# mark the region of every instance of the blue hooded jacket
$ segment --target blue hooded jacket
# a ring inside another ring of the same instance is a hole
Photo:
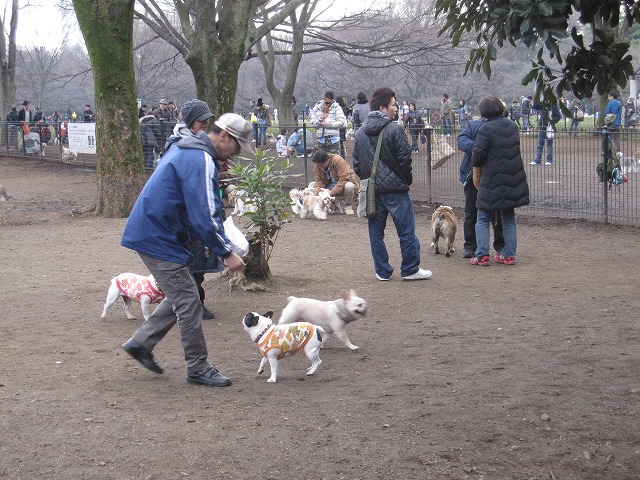
[[[458,149],[464,152],[463,159],[460,166],[460,181],[464,184],[471,179],[471,174],[473,166],[472,161],[472,154],[475,143],[475,139],[479,129],[486,120],[481,119],[479,120],[470,121],[463,131],[457,136],[457,143]]]
[[[231,248],[223,227],[223,207],[218,191],[218,172],[214,160],[220,158],[205,132],[192,133],[186,128],[181,128],[179,137],[165,154],[143,189],[132,210],[122,236],[121,245],[151,257],[187,266],[193,255],[188,248],[196,236],[218,257],[225,258],[231,254]]]

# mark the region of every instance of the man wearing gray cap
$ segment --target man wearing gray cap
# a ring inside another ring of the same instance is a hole
[[[156,373],[163,373],[163,369],[155,361],[152,350],[174,325],[178,324],[187,370],[187,382],[214,387],[231,385],[231,379],[221,374],[208,360],[208,352],[201,324],[203,308],[195,281],[188,266],[192,258],[190,247],[191,239],[197,238],[233,272],[244,268],[243,260],[233,252],[222,225],[223,207],[218,193],[218,178],[217,161],[239,153],[242,147],[251,152],[251,125],[236,114],[225,114],[217,121],[210,134],[206,134],[208,121],[213,115],[205,102],[194,99],[185,103],[181,111],[185,125],[168,141],[168,149],[136,201],[123,232],[121,245],[136,251],[166,296],[155,311],[133,334],[123,345],[123,349],[148,369]]]
[[[168,108],[168,104],[166,99],[161,99],[159,103],[159,109],[156,113],[157,120],[163,120],[166,122],[175,122],[176,120],[172,110]]]

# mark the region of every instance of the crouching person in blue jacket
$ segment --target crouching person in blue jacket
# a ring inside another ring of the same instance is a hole
[[[237,114],[224,114],[214,124],[210,133],[206,134],[209,119],[213,116],[205,102],[196,99],[185,102],[181,114],[186,125],[199,124],[199,129],[182,128],[179,137],[166,153],[143,189],[131,212],[122,237],[121,245],[136,251],[165,294],[165,298],[150,317],[139,327],[122,348],[145,367],[156,373],[163,373],[163,369],[155,361],[152,350],[177,322],[187,368],[187,382],[214,387],[231,385],[231,379],[221,374],[208,360],[208,352],[201,324],[203,311],[196,283],[188,265],[193,256],[189,248],[196,237],[232,271],[241,270],[244,266],[242,259],[232,251],[223,227],[223,207],[219,194],[217,162],[240,152],[241,148],[251,153],[252,126]]]

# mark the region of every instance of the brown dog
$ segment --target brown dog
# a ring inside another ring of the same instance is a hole
[[[450,257],[452,252],[456,252],[453,245],[455,239],[455,235],[457,230],[457,219],[452,208],[448,206],[438,206],[432,215],[432,241],[431,245],[434,249],[434,254],[438,254],[440,253],[438,245],[439,239],[441,237],[446,240],[446,247],[445,256]]]

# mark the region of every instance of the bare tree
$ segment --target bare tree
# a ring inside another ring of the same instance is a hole
[[[23,68],[19,77],[22,86],[27,89],[28,93],[27,97],[37,106],[42,106],[45,98],[47,86],[51,85],[55,80],[53,74],[56,68],[60,63],[62,56],[63,47],[60,46],[52,50],[42,46],[36,46],[32,47],[18,49],[18,61],[22,64]]]
[[[157,0],[137,0],[141,10],[136,12],[135,16],[147,24],[152,30],[175,48],[184,57],[194,76],[197,96],[208,103],[214,112],[219,114],[233,109],[237,87],[237,79],[240,66],[255,44],[269,31],[276,27],[294,11],[309,0],[248,0],[241,2],[234,0],[173,0],[174,12],[168,10],[169,2]],[[254,16],[259,8],[270,13],[268,21],[259,25],[254,24]],[[172,13],[176,14],[177,22],[172,21]]]

